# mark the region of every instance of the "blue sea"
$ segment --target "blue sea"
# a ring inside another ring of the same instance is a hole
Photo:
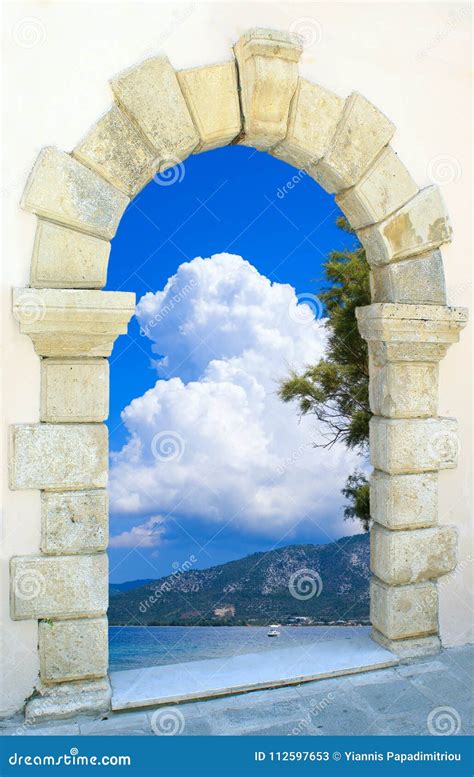
[[[255,652],[260,652],[309,644],[322,640],[347,638],[368,633],[371,628],[367,626],[353,626],[349,627],[337,626],[290,626],[280,627],[280,637],[271,638],[267,637],[268,627],[120,627],[109,628],[110,671],[115,671],[157,665],[173,664]]]

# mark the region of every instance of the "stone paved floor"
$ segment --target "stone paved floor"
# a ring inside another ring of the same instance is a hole
[[[220,699],[184,704],[153,710],[109,714],[98,719],[84,717],[61,723],[53,722],[39,726],[25,726],[21,719],[4,721],[0,724],[4,735],[86,735],[105,736],[126,735],[149,736],[175,733],[182,735],[392,735],[418,735],[440,733],[474,734],[473,683],[474,646],[445,650],[435,656],[392,668],[303,684],[299,686],[254,692]]]

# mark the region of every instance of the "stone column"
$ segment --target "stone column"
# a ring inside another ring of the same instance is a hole
[[[371,478],[371,513],[373,520],[371,535],[371,616],[374,639],[402,657],[428,654],[439,649],[437,578],[453,569],[456,564],[456,531],[454,527],[438,526],[438,470],[456,467],[458,451],[457,425],[455,419],[437,417],[438,365],[451,343],[456,342],[467,319],[466,310],[444,306],[377,303],[357,310],[358,327],[369,348],[370,406],[374,415],[370,423],[370,450],[374,471]]]
[[[41,556],[16,557],[11,560],[11,615],[14,620],[39,619],[40,682],[37,695],[26,704],[26,716],[30,719],[57,718],[79,713],[98,712],[109,708],[107,611],[108,601],[107,545],[108,541],[108,513],[107,494],[108,450],[107,429],[103,423],[108,414],[108,357],[118,334],[125,332],[134,309],[135,295],[130,293],[61,289],[21,289],[14,292],[14,313],[19,322],[21,332],[29,335],[41,360],[41,400],[39,424],[19,424],[11,427],[10,484],[11,489],[41,489]]]

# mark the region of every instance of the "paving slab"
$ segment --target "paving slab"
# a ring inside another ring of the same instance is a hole
[[[367,635],[272,651],[264,654],[255,653],[201,661],[112,672],[110,676],[112,688],[112,710],[118,710],[138,708],[230,695],[252,690],[273,688],[398,665],[398,658],[375,642]]]

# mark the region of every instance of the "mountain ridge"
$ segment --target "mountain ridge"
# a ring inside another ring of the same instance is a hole
[[[112,585],[109,612],[110,625],[261,625],[273,622],[288,623],[300,623],[369,622],[369,538],[367,533],[343,538],[325,545],[291,545],[265,552],[260,552],[203,570],[186,569],[136,587],[130,587],[135,581]]]

